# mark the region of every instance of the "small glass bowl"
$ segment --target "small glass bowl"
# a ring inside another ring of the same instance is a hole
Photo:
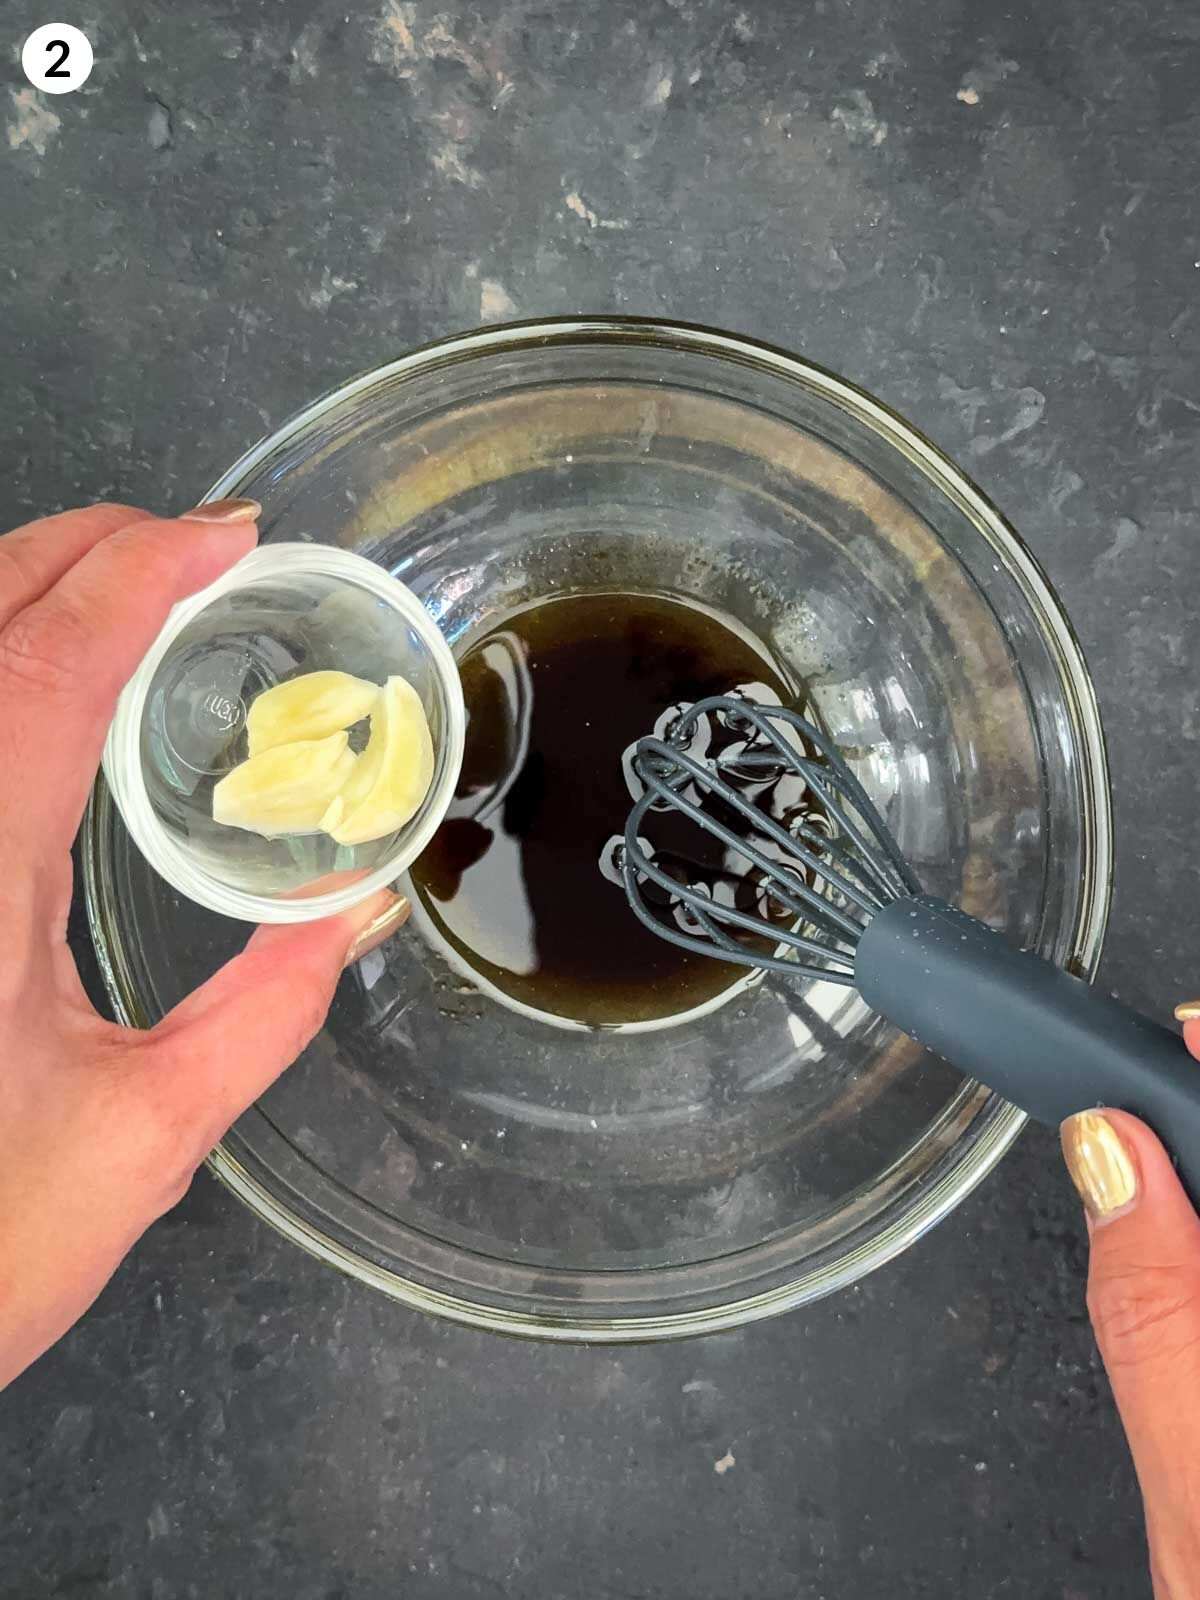
[[[404,873],[432,837],[452,797],[462,761],[465,715],[457,668],[436,623],[410,590],[373,561],[334,547],[296,542],[257,548],[210,586],[174,607],[162,631],[120,697],[103,755],[104,772],[131,835],[153,868],[188,899],[227,916],[257,922],[291,924],[342,912]],[[403,675],[419,693],[431,728],[436,763],[430,789],[416,815],[396,833],[353,847],[340,846],[324,832],[271,838],[213,821],[212,792],[216,782],[247,756],[246,709],[258,694],[293,677],[316,670],[340,670],[381,684],[391,674]]]

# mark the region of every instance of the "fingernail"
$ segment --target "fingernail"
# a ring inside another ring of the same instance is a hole
[[[182,519],[208,523],[229,524],[249,523],[258,520],[262,513],[262,505],[254,499],[231,498],[202,504],[182,514]]]
[[[1137,1168],[1114,1126],[1100,1111],[1084,1111],[1067,1119],[1060,1128],[1062,1147],[1068,1171],[1090,1217],[1096,1222],[1108,1221],[1131,1205],[1138,1196]]]
[[[1194,1000],[1179,1004],[1175,1007],[1174,1014],[1177,1021],[1184,1022],[1200,1020],[1200,1000]]]
[[[403,896],[391,896],[391,902],[356,935],[347,952],[344,966],[349,967],[377,948],[389,938],[407,921],[411,911],[411,904]]]

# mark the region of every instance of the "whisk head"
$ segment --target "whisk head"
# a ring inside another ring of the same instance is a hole
[[[871,918],[893,900],[922,891],[877,809],[833,743],[801,713],[732,696],[714,696],[691,704],[662,735],[639,739],[627,764],[641,792],[628,818],[620,859],[621,876],[631,908],[648,928],[681,948],[746,966],[854,985],[854,951]],[[653,847],[653,815],[677,811],[724,846],[725,871],[690,873],[677,855],[667,858]],[[783,810],[777,802],[782,783],[792,791]]]

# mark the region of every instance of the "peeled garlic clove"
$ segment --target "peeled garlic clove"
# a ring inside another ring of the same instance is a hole
[[[320,827],[323,831],[330,832],[337,826],[345,812],[345,805],[343,797],[340,793],[332,801],[320,820]]]
[[[216,822],[269,837],[316,832],[333,799],[352,776],[358,759],[349,748],[348,733],[341,731],[322,739],[290,742],[268,749],[240,764],[217,783],[213,791],[213,817]]]
[[[393,676],[388,679],[371,714],[371,737],[350,778],[321,821],[321,826],[342,846],[369,842],[397,831],[417,812],[429,789],[435,767],[432,738],[422,702],[414,688],[403,677]]]
[[[286,743],[322,739],[353,724],[369,714],[380,691],[378,685],[340,671],[322,670],[307,673],[282,683],[258,696],[250,706],[246,724],[250,757]]]

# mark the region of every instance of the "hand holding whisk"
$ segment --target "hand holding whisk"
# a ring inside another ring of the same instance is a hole
[[[802,979],[856,986],[865,1001],[891,1022],[1038,1119],[1056,1126],[1073,1113],[1101,1104],[1127,1109],[1149,1122],[1172,1151],[1193,1199],[1200,1198],[1200,1077],[1179,1036],[1010,943],[985,924],[937,898],[925,896],[879,811],[834,744],[812,722],[793,710],[718,695],[690,706],[663,735],[639,740],[630,767],[643,789],[629,816],[620,863],[625,892],[637,917],[663,938],[693,952]],[[749,891],[733,892],[730,882],[690,882],[677,863],[658,859],[651,838],[654,813],[675,810],[722,843],[746,870],[735,876]],[[777,786],[785,778],[809,803],[784,816],[760,803],[765,786]],[[703,734],[716,726],[729,740],[714,753]]]

